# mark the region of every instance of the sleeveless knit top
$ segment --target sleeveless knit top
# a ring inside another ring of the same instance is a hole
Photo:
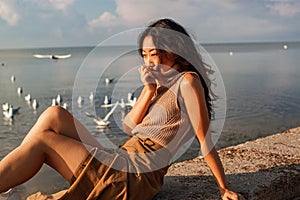
[[[189,140],[195,136],[191,130],[191,124],[185,108],[184,103],[179,90],[180,84],[186,73],[192,74],[195,76],[199,76],[193,72],[184,72],[178,73],[178,72],[165,80],[157,83],[159,84],[156,93],[151,102],[148,110],[146,115],[140,124],[139,124],[132,130],[132,134],[135,135],[137,134],[141,137],[145,137],[149,138],[153,141],[163,146],[168,148],[171,152],[175,154],[179,148]]]

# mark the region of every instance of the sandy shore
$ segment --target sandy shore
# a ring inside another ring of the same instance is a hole
[[[234,190],[244,195],[247,200],[281,200],[285,199],[292,200],[300,200],[300,127],[270,136],[223,149],[218,152],[223,163],[230,187]],[[185,200],[196,199],[215,200],[220,199],[218,188],[212,175],[203,158],[195,158],[193,159],[173,164],[170,168],[165,179],[165,183],[160,193],[153,200]],[[30,191],[26,191],[27,195],[39,191],[40,186],[33,181],[26,184]],[[49,182],[54,183],[62,178],[57,179],[58,176],[48,177]],[[47,188],[52,191],[45,191],[43,192],[60,191],[53,184]],[[46,176],[42,174],[36,178],[43,178]]]
[[[230,187],[234,190],[244,195],[247,199],[268,200],[266,199],[278,200],[285,199],[300,200],[300,127],[270,136],[223,149],[218,152],[223,163]],[[165,183],[160,193],[155,198],[156,200],[169,199],[198,199],[215,200],[220,199],[218,188],[210,171],[203,159],[204,158],[195,158],[195,159],[173,164],[170,168],[165,179]]]

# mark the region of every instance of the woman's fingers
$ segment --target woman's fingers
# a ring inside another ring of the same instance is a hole
[[[222,200],[245,200],[245,199],[242,195],[229,190],[226,190],[222,196]]]
[[[149,67],[145,66],[141,66],[138,70],[139,70],[141,80],[144,84],[155,83],[155,78],[152,73]]]

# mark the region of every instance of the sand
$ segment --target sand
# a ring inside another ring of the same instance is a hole
[[[269,199],[276,200],[285,199],[300,200],[300,127],[270,136],[223,149],[218,152],[223,163],[226,175],[231,189],[240,193],[247,199],[262,199],[266,200]],[[198,199],[215,200],[220,199],[219,191],[212,175],[203,158],[198,158],[173,164],[170,168],[165,179],[165,183],[160,193],[154,199],[156,200],[169,199]]]

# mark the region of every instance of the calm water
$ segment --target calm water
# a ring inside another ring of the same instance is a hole
[[[19,112],[12,121],[0,117],[0,158],[16,147],[23,139],[42,111],[51,105],[51,100],[60,94],[68,105],[68,110],[83,122],[99,141],[104,141],[104,145],[109,144],[108,137],[116,146],[126,138],[119,127],[126,111],[120,108],[114,113],[110,128],[104,129],[97,128],[91,118],[86,117],[85,112],[94,112],[102,117],[108,111],[100,107],[106,94],[116,100],[124,98],[126,102],[128,92],[138,93],[140,84],[136,68],[142,63],[131,47],[123,47],[108,47],[95,49],[87,47],[73,48],[39,49],[5,50],[0,50],[0,103],[8,102],[15,107],[21,107]],[[225,85],[227,107],[224,127],[216,148],[221,148],[279,132],[300,125],[300,86],[299,82],[300,72],[299,60],[300,50],[300,43],[286,43],[289,49],[283,50],[283,43],[256,43],[251,44],[214,44],[204,46],[218,67]],[[68,184],[48,167],[43,167],[42,171],[32,180],[18,188],[23,195],[40,190],[47,192],[54,192]],[[33,57],[33,53],[46,54],[60,54],[71,53],[72,57],[64,60],[38,59]],[[29,93],[40,102],[38,110],[34,111],[28,103],[24,100],[24,96]],[[198,145],[193,145],[184,157],[188,158],[198,155]],[[86,99],[80,108],[76,102],[78,96],[82,96]],[[115,78],[114,82],[108,85],[103,82],[106,77]],[[92,103],[88,98],[90,91],[95,91],[95,98]],[[17,90],[18,86],[23,88],[23,94],[18,97]],[[14,83],[10,80],[12,75],[16,77]]]

